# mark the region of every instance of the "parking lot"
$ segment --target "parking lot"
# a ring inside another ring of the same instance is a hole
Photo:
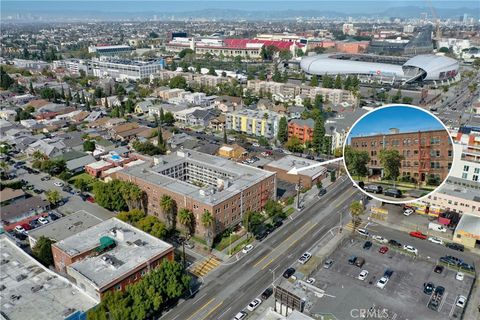
[[[466,275],[462,281],[456,280],[456,271],[445,268],[440,274],[434,272],[435,264],[392,249],[383,254],[378,251],[382,244],[376,243],[368,250],[362,248],[365,240],[356,236],[352,242],[347,242],[337,250],[329,258],[335,261],[329,269],[322,268],[312,274],[316,280],[315,285],[321,289],[325,290],[326,295],[311,304],[309,314],[332,314],[338,319],[347,319],[354,318],[359,311],[372,308],[387,311],[389,319],[460,319],[463,309],[455,305],[457,297],[461,295],[468,297],[474,280],[472,276]],[[432,295],[423,293],[423,283],[431,282],[436,286],[443,286],[445,291],[437,311],[430,310],[427,306]],[[393,270],[393,274],[383,289],[376,287],[376,283],[384,274],[387,269]],[[352,256],[357,256],[365,259],[365,263],[361,268],[348,264],[348,259]],[[368,276],[362,281],[357,278],[362,270],[368,270]]]

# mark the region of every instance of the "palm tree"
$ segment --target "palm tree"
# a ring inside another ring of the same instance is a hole
[[[194,222],[195,222],[193,213],[189,210],[185,208],[184,208],[179,211],[178,216],[179,221],[185,228],[188,233],[189,237],[190,236],[194,233]]]
[[[363,204],[359,201],[355,201],[351,203],[350,207],[351,217],[352,215],[353,230],[352,230],[354,233],[360,223],[361,221],[360,214],[361,216],[364,212],[364,208]]]
[[[55,190],[51,189],[53,190],[49,190],[45,193],[46,195],[47,201],[49,201],[51,205],[55,206],[60,200],[61,198],[59,191]]]
[[[137,186],[132,183],[125,183],[122,189],[122,193],[123,197],[129,208],[129,210],[136,209],[142,209],[143,211],[145,196],[145,192],[142,190]]]
[[[203,215],[202,213],[201,222],[202,224],[205,228],[205,236],[208,246],[211,247],[212,245],[212,235],[213,237],[212,231],[214,223],[214,218],[210,211],[206,210],[205,209]]]
[[[176,205],[175,201],[171,197],[167,195],[163,195],[160,201],[160,206],[164,215],[166,221],[169,228],[171,229],[175,229],[176,223]]]

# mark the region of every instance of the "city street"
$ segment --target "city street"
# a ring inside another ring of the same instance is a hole
[[[313,246],[325,234],[333,227],[339,225],[341,217],[344,222],[349,219],[348,214],[350,203],[361,198],[361,194],[353,187],[348,179],[331,186],[336,188],[335,192],[328,193],[323,197],[297,214],[295,218],[289,221],[262,242],[255,244],[255,248],[245,256],[235,262],[236,257],[232,258],[234,263],[226,262],[207,275],[204,284],[196,294],[185,303],[181,303],[162,318],[171,320],[176,319],[200,320],[207,319],[229,319],[248,304],[253,299],[260,295],[264,289],[271,285],[273,279],[280,277],[284,270],[297,260],[299,256]],[[224,285],[229,282],[229,286]]]

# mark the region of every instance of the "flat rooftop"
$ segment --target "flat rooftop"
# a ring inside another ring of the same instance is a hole
[[[134,227],[116,218],[111,218],[96,225],[56,243],[55,246],[72,256],[97,248],[100,244],[100,238],[107,236],[115,241],[115,247],[104,252],[96,256],[89,257],[74,263],[66,268],[76,271],[91,282],[95,288],[100,289],[116,279],[121,277],[137,267],[156,257],[173,249],[173,246]]]
[[[158,158],[160,163],[152,167],[147,163],[123,169],[122,174],[130,175],[143,180],[149,183],[157,185],[173,192],[182,194],[198,201],[212,205],[214,205],[223,201],[259,182],[275,174],[275,173],[239,163],[217,156],[210,155],[196,151],[184,149]],[[224,183],[222,191],[212,186],[204,187],[197,186],[182,180],[170,177],[161,173],[169,169],[187,163],[202,167],[205,171],[210,173],[214,172],[222,176]]]
[[[433,130],[425,130],[411,131],[401,132],[403,131],[395,132],[373,133],[370,135],[362,135],[352,136],[349,138],[354,139],[368,138],[375,137],[380,137],[387,136],[389,137],[399,135],[399,136],[404,135],[408,135],[422,133],[432,133],[437,132],[441,134],[443,134],[449,137],[450,136],[448,132],[444,129],[437,129]]]
[[[48,270],[14,244],[10,239],[3,235],[0,238],[1,261],[0,266],[1,275],[0,280],[0,287],[6,287],[0,291],[0,299],[2,315],[2,319],[22,320],[27,319],[63,320],[67,316],[76,311],[80,311],[84,312],[95,306],[96,302],[76,287],[71,284],[68,280]],[[20,299],[11,299],[12,295],[20,296]],[[32,292],[32,288],[39,288],[37,292]]]
[[[288,155],[278,160],[273,161],[265,165],[268,166],[289,172],[288,171],[293,168],[300,169],[313,165],[319,164],[318,161],[311,160],[291,155]],[[328,170],[322,166],[316,166],[318,167],[311,168],[304,170],[300,171],[299,174],[304,176],[308,176],[314,179],[320,175],[325,173]]]
[[[80,210],[76,212],[68,215],[57,220],[41,226],[28,232],[28,236],[36,240],[42,236],[47,237],[58,242],[87,229],[103,221],[102,219],[84,210]]]
[[[480,218],[478,217],[466,214],[463,214],[457,226],[455,231],[457,232],[461,231],[462,232],[471,234],[476,236],[480,236]]]

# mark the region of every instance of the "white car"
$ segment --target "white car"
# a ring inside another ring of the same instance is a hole
[[[465,304],[467,300],[467,298],[465,296],[461,295],[459,296],[458,297],[456,302],[456,306],[461,307],[459,308],[464,308]]]
[[[298,260],[299,263],[304,264],[309,261],[312,255],[311,253],[307,252],[305,252]]]
[[[404,250],[412,253],[416,255],[418,255],[418,250],[412,246],[410,245],[404,245],[403,248]]]
[[[62,187],[65,185],[61,182],[57,182],[59,181],[55,182],[54,181],[54,185],[58,187]]]
[[[377,287],[381,289],[383,289],[386,285],[388,283],[389,279],[388,277],[382,276],[384,277],[380,278],[376,284],[376,288]]]
[[[240,311],[240,312],[236,314],[234,318],[231,320],[241,320],[246,318],[247,314],[245,311]]]
[[[368,236],[369,234],[369,232],[367,230],[363,229],[357,229],[357,233],[361,234],[359,235]]]
[[[431,242],[436,244],[443,245],[443,240],[440,239],[436,237],[429,237],[427,240]]]
[[[462,281],[463,281],[464,277],[464,273],[462,272],[457,272],[455,278],[457,279],[455,280]]]
[[[50,222],[44,217],[39,217],[38,220],[39,223],[43,225],[47,224]]]
[[[311,284],[315,283],[316,279],[314,278],[309,278],[305,281],[309,284]]]
[[[260,147],[260,144],[256,143],[253,143],[252,146],[255,147]]]
[[[388,243],[388,239],[386,239],[383,237],[378,235],[374,235],[373,237],[372,235],[372,239],[381,243]]]
[[[248,253],[254,249],[254,246],[250,244],[246,245],[242,250],[242,252],[246,254],[247,253]]]
[[[405,208],[403,212],[403,213],[405,216],[409,216],[415,212],[416,211],[412,208]]]
[[[358,277],[357,278],[362,281],[364,281],[367,277],[369,273],[367,270],[362,270]]]
[[[258,298],[254,299],[252,302],[251,301],[247,307],[248,310],[250,311],[254,311],[262,302],[262,300]]]
[[[20,233],[24,233],[27,231],[20,225],[16,225],[18,226],[14,226],[16,227],[14,228],[16,232]]]

